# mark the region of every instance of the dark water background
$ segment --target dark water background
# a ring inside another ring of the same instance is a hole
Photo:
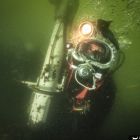
[[[54,130],[43,130],[39,132],[34,132],[26,127],[27,115],[27,109],[29,105],[31,95],[30,94],[30,90],[20,84],[18,80],[36,80],[43,62],[46,50],[54,23],[55,9],[47,0],[39,0],[41,1],[33,0],[0,0],[0,140],[15,140],[48,139],[65,139],[65,137],[71,137],[69,132],[64,131],[70,129],[62,127],[70,127],[66,124],[60,124],[54,128],[56,122],[51,126]],[[101,18],[107,20],[112,20],[111,28],[115,34],[120,44],[121,49],[125,55],[125,61],[118,71],[113,76],[114,86],[110,83],[112,97],[109,101],[112,100],[111,104],[108,105],[108,100],[101,99],[107,96],[100,96],[97,104],[94,116],[87,121],[87,124],[95,124],[90,131],[85,129],[90,129],[86,126],[80,126],[86,130],[79,129],[76,134],[74,134],[72,138],[82,138],[82,133],[88,133],[85,136],[93,137],[88,139],[107,140],[127,140],[129,135],[140,134],[140,61],[140,45],[139,47],[140,39],[140,0],[135,0],[80,0],[78,11],[73,21],[77,22],[83,18]],[[61,123],[64,116],[61,114]],[[104,111],[102,107],[107,104]],[[107,107],[109,111],[105,111]],[[65,119],[69,121],[69,118]],[[81,122],[84,123],[81,118]]]

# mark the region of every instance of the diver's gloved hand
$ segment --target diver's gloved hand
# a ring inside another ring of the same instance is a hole
[[[102,33],[102,35],[113,43],[117,50],[119,50],[119,46],[118,42],[115,37],[113,33],[109,28],[109,27],[112,22],[113,21],[106,21],[102,19],[98,19],[97,22],[97,26],[98,30]]]

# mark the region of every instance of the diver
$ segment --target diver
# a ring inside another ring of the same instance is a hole
[[[79,39],[75,44],[74,41],[67,44],[67,60],[69,65],[69,69],[72,76],[69,77],[69,88],[67,89],[76,89],[76,91],[72,90],[71,95],[72,95],[72,99],[74,102],[73,110],[79,111],[83,113],[83,112],[87,112],[84,110],[89,110],[90,99],[89,97],[91,93],[97,91],[103,84],[105,80],[112,71],[116,69],[116,67],[119,55],[118,56],[119,50],[119,45],[115,37],[112,32],[109,28],[111,21],[107,21],[100,19],[99,18],[96,22],[94,21],[84,21],[84,22],[80,24],[79,28],[77,30],[77,34],[82,33],[78,35]]]

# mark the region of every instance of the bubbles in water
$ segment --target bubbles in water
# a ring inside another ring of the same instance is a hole
[[[120,47],[121,49],[125,48],[126,49],[130,48],[130,47],[132,43],[129,39],[124,37],[125,36],[120,36],[118,39],[119,45],[120,43]]]
[[[134,32],[140,30],[140,15],[139,17],[140,9],[140,0],[118,0],[114,1],[106,0],[82,0],[80,1],[81,5],[79,8],[79,15],[82,19],[81,15],[86,16],[87,14],[89,18],[91,14],[92,18],[90,19],[98,19],[111,20],[113,21],[110,28],[115,33],[118,38],[119,43],[121,48],[127,48],[131,47],[133,41],[132,34],[134,34]]]

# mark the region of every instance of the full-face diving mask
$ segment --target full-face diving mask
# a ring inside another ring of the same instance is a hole
[[[70,47],[69,51],[68,49],[68,59],[69,57],[73,60],[73,64],[72,62],[71,66],[75,71],[75,79],[77,82],[77,83],[86,88],[89,90],[93,90],[96,89],[97,85],[96,87],[97,80],[101,80],[103,76],[103,72],[105,71],[109,71],[113,70],[116,64],[117,56],[117,49],[109,39],[105,38],[97,28],[97,23],[86,21],[88,22],[84,22],[81,24],[80,25],[78,29],[77,34],[75,33],[73,37],[72,43],[71,43],[73,47]]]

